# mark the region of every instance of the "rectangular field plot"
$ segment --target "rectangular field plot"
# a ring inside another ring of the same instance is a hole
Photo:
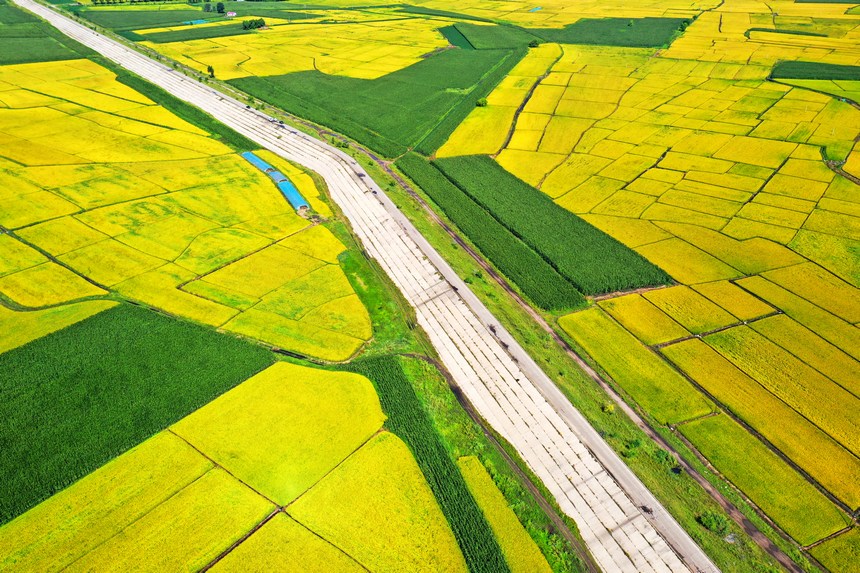
[[[516,516],[484,467],[476,457],[461,457],[457,462],[470,491],[490,524],[512,573],[550,573],[551,569],[545,558]]]
[[[599,306],[617,320],[625,328],[647,345],[652,345],[690,336],[689,332],[682,326],[664,313],[645,298],[636,293],[611,299],[599,302]]]
[[[730,313],[739,320],[751,320],[774,312],[774,308],[728,281],[719,281],[696,285],[692,288]]]
[[[759,276],[738,280],[737,285],[764,300],[793,319],[811,330],[821,337],[856,359],[860,360],[860,331],[856,327],[823,309]]]
[[[559,320],[559,324],[615,381],[634,400],[661,423],[676,423],[712,412],[712,403],[704,397],[686,380],[649,349],[645,347],[632,335],[596,307],[588,310],[564,316]]]
[[[856,431],[860,403],[859,399],[750,328],[742,326],[709,335],[705,338],[706,342],[748,375],[818,426],[855,455],[860,454],[860,436]]]
[[[785,315],[780,315],[753,322],[749,325],[755,330],[834,381],[856,396],[860,397],[860,362],[852,358],[811,331]]]
[[[86,298],[108,294],[106,291],[88,282],[78,275],[64,267],[52,262],[46,262],[36,266],[7,275],[0,278],[0,294],[23,306],[33,308],[49,306]]]
[[[645,293],[643,296],[658,308],[671,317],[692,333],[698,334],[724,327],[737,322],[734,317],[695,291],[687,287],[680,285]]]
[[[762,435],[835,496],[855,508],[860,502],[860,461],[820,429],[701,341],[689,340],[663,348],[661,352],[728,409]]]
[[[726,416],[720,415],[683,425],[679,429],[722,474],[739,488],[793,538],[803,545],[812,543],[845,527],[849,523],[848,516],[844,514],[813,486],[805,480],[787,464],[741,427]]]

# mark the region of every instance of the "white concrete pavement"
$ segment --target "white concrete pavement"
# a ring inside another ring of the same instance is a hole
[[[417,317],[453,378],[477,410],[517,451],[579,527],[582,536],[598,565],[606,572],[644,572],[687,571],[716,573],[718,569],[518,344],[356,162],[346,154],[318,140],[279,125],[265,115],[134,50],[32,0],[12,0],[45,19],[71,37],[176,96],[200,108],[263,147],[319,173],[326,180],[333,200],[340,206],[369,255],[377,260],[416,310]]]

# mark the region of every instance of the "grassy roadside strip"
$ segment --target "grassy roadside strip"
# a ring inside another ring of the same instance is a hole
[[[371,176],[388,190],[392,199],[443,256],[460,276],[469,278],[474,291],[489,309],[529,352],[615,450],[623,454],[630,466],[679,522],[706,551],[723,571],[730,572],[779,570],[776,562],[751,540],[727,517],[730,524],[726,535],[734,534],[732,543],[702,527],[697,520],[706,511],[726,517],[719,505],[687,475],[674,473],[675,463],[670,454],[658,448],[627,416],[603,409],[612,400],[586,376],[549,335],[545,332],[494,282],[488,281],[474,261],[439,227],[430,221],[423,209],[395,185],[383,171],[359,154],[355,154]],[[784,550],[802,561],[806,561],[796,548],[781,538],[724,482],[700,463],[692,452],[668,429],[664,429],[668,440],[738,506],[744,508],[744,513]]]

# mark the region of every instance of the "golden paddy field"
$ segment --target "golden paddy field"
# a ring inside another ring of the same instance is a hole
[[[0,294],[12,309],[28,311],[26,321],[34,322],[33,331],[4,330],[4,348],[22,344],[38,333],[55,330],[86,309],[104,308],[105,302],[83,302],[92,299],[124,298],[316,358],[335,361],[348,359],[372,336],[369,317],[339,265],[338,256],[346,249],[325,226],[296,215],[271,180],[230,149],[116,80],[112,73],[89,60],[15,65],[0,67],[0,178],[5,182],[0,200],[0,224],[12,234],[0,236]],[[309,175],[269,153],[259,153],[289,176],[320,215],[331,215]],[[63,311],[59,306],[73,303],[76,310]]]

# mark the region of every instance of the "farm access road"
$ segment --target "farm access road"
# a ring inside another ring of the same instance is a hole
[[[519,345],[353,158],[321,141],[286,128],[265,115],[224,94],[83,25],[33,0],[12,0],[17,4],[41,17],[72,38],[98,52],[123,67],[210,114],[229,127],[275,153],[319,173],[325,179],[331,195],[350,222],[369,256],[375,259],[415,309],[417,318],[461,391],[481,415],[516,450],[553,495],[563,511],[575,521],[595,561],[605,572],[692,572],[715,573],[718,569]]]

